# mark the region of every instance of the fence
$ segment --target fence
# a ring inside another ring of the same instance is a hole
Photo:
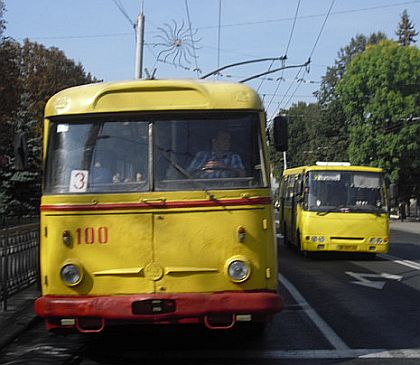
[[[38,280],[39,272],[39,224],[35,223],[22,226],[0,229],[0,302],[3,310],[7,310],[7,299],[11,296],[30,285],[34,283]]]

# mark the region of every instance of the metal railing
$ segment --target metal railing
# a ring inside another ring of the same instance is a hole
[[[39,223],[15,227],[0,229],[0,302],[4,311],[7,310],[7,299],[21,290],[36,282],[39,275]]]

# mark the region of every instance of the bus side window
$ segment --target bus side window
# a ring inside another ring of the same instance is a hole
[[[286,183],[285,194],[285,206],[291,206],[291,202],[293,197],[294,181],[294,176],[292,175],[287,176],[285,182]]]

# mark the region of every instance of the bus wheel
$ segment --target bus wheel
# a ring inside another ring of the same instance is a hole
[[[295,243],[297,243],[296,247],[297,245],[297,250],[299,254],[305,257],[307,257],[307,251],[305,251],[302,249],[302,245],[300,237],[300,233],[298,231],[296,235],[297,242]]]

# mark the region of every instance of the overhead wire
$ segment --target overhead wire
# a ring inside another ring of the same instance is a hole
[[[320,30],[313,46],[309,55],[308,61],[310,62],[313,55],[317,46],[324,29],[327,21],[331,13],[333,7],[335,3],[335,0],[332,0],[329,7],[328,11],[321,26]],[[304,80],[304,78],[303,77],[299,78],[299,75],[303,69],[303,65],[298,71],[295,78],[295,80],[296,78],[298,83],[295,89],[287,101],[287,102],[284,107],[285,108],[294,96],[300,87]],[[278,109],[279,110],[280,109],[280,105],[279,104]],[[288,91],[289,91],[291,87],[289,87]],[[276,111],[275,115],[278,112]]]
[[[185,5],[188,23],[188,26],[191,40],[193,53],[193,56],[195,64],[195,69],[197,76],[198,78],[199,76],[200,70],[198,64],[196,52],[195,42],[193,37],[192,28],[191,24],[192,25],[189,12],[188,0],[185,0]]]
[[[133,28],[137,27],[136,26],[136,23],[131,19],[120,0],[112,0],[114,4],[115,4],[122,14],[128,21]]]
[[[287,45],[285,53],[286,58],[288,54],[288,50],[290,46],[295,27],[297,17],[300,6],[301,0],[299,0],[298,4],[297,5],[293,22],[292,26]],[[277,85],[273,96],[269,102],[267,108],[268,110],[271,105],[273,101],[275,94],[277,93],[282,81],[284,71],[282,71],[281,77]],[[262,83],[262,81],[260,85],[261,87]]]
[[[285,58],[287,59],[287,55],[289,51],[289,47],[292,40],[293,33],[295,29],[297,14],[298,14],[301,0],[299,0],[297,5],[296,7],[295,16],[293,20],[292,28],[289,35],[289,39],[287,43],[286,50],[284,53]],[[264,80],[265,79],[262,79],[257,89],[257,92],[260,91],[262,84],[263,86]],[[268,71],[270,71],[274,64],[274,60],[273,60],[268,68]],[[276,91],[277,91],[279,87],[281,82],[279,82]],[[284,61],[283,59],[283,67],[284,65],[285,59]],[[271,104],[271,100],[270,102],[268,108]],[[283,72],[285,71],[282,71],[282,75],[283,77]]]
[[[335,15],[339,15],[351,13],[368,11],[375,10],[382,10],[388,8],[416,4],[420,3],[420,0],[412,0],[414,1],[409,1],[390,4],[386,4],[369,7],[332,12],[331,12],[330,16]],[[35,36],[31,39],[70,39],[75,38],[79,39],[86,38],[100,38],[104,37],[127,36],[132,33],[110,33],[108,34],[75,35],[55,36]],[[290,21],[294,19],[294,17],[287,17],[275,19],[253,22],[249,22],[230,24],[225,24],[220,26],[221,28],[241,26],[275,23],[281,22]],[[306,19],[319,17],[323,17],[327,14],[323,13],[321,14],[317,14],[301,16],[298,16],[297,19]],[[207,29],[218,28],[219,25],[212,25],[212,26],[197,27],[198,30]],[[146,33],[156,33],[159,31],[150,31]],[[131,18],[130,20],[130,24],[132,24]],[[21,39],[20,37],[15,39]]]

